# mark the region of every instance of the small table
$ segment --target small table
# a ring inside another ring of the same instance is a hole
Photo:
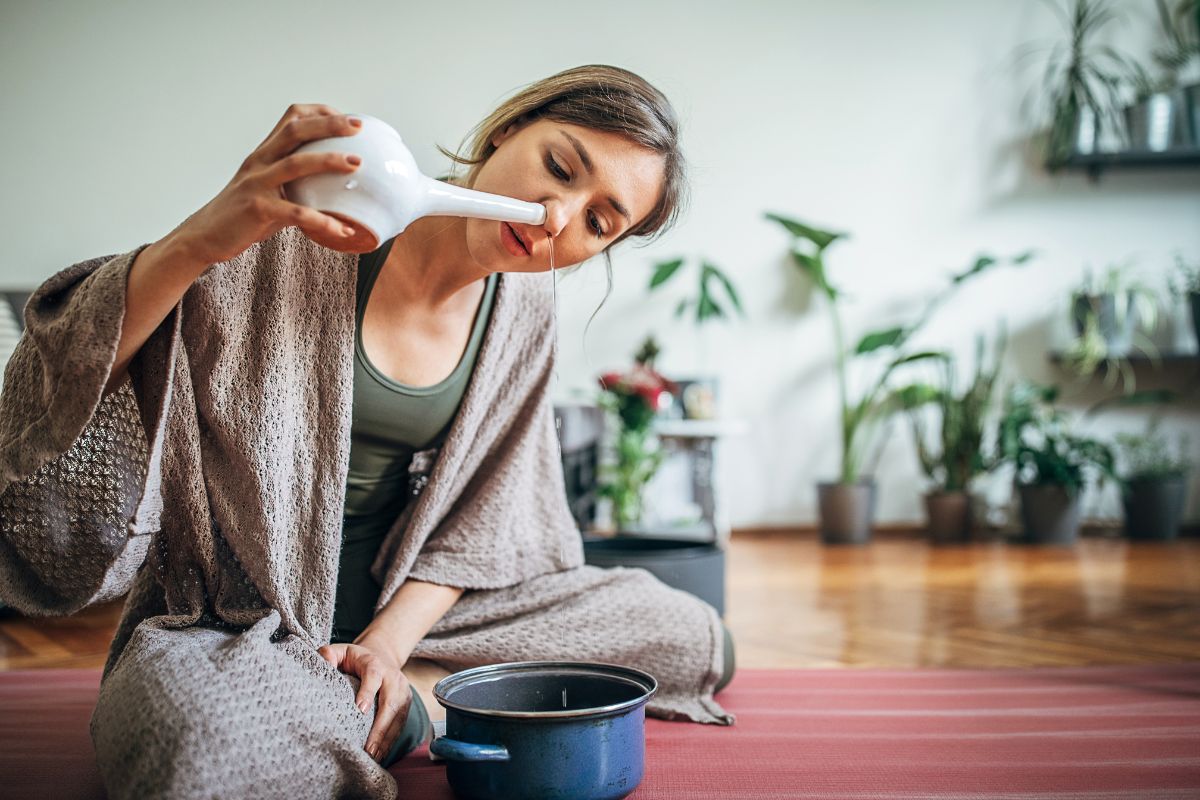
[[[719,438],[745,434],[750,429],[744,420],[730,419],[696,420],[656,420],[653,430],[669,453],[678,454],[687,460],[690,480],[690,500],[699,509],[699,524],[666,528],[655,527],[644,531],[648,534],[692,540],[713,541],[723,545],[728,541],[730,529],[715,479],[716,447]]]

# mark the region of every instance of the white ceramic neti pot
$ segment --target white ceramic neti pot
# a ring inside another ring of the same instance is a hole
[[[451,185],[422,174],[414,158],[397,131],[385,122],[369,115],[351,114],[362,121],[362,128],[356,134],[313,141],[298,148],[295,152],[334,152],[360,155],[362,163],[353,174],[324,173],[300,178],[285,185],[284,192],[288,200],[334,216],[354,226],[357,233],[336,249],[352,252],[368,252],[378,248],[382,242],[402,232],[416,219],[430,215],[458,216],[539,225],[545,221],[545,207],[539,204]]]

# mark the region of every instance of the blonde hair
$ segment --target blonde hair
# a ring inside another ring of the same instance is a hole
[[[505,101],[468,133],[457,154],[438,147],[455,164],[469,167],[464,177],[449,176],[454,183],[472,187],[479,171],[496,149],[491,140],[514,123],[519,127],[539,119],[547,119],[623,135],[638,145],[662,156],[664,160],[664,180],[661,193],[651,211],[605,248],[606,258],[610,248],[629,237],[643,238],[647,244],[656,239],[675,224],[682,212],[686,190],[685,165],[679,144],[679,126],[674,110],[664,95],[641,77],[625,69],[606,65],[586,65],[569,69],[529,85]]]

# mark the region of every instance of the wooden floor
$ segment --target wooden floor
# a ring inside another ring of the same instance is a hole
[[[736,534],[730,546],[727,620],[738,644],[738,666],[756,668],[831,666],[913,667],[920,666],[989,667],[1200,661],[1200,540],[1190,538],[1170,543],[1130,543],[1119,539],[1085,538],[1076,548],[1037,548],[993,542],[956,547],[933,547],[916,537],[880,536],[867,547],[823,547],[812,534],[788,533]],[[120,601],[93,608],[73,617],[31,619],[0,611],[0,669],[102,666],[121,609]]]

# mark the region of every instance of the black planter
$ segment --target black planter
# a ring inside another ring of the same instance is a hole
[[[967,492],[960,491],[934,491],[924,495],[928,522],[928,531],[934,544],[954,544],[966,542],[970,539],[971,517],[971,499]]]
[[[1123,497],[1125,513],[1125,530],[1128,538],[1143,540],[1169,540],[1177,537],[1183,513],[1186,495],[1186,477],[1179,476],[1170,478],[1135,480],[1128,482]]]
[[[698,542],[646,537],[619,537],[615,538],[584,540],[585,562],[600,567],[633,567],[646,569],[666,585],[691,593],[715,608],[719,615],[724,616],[725,606],[725,553],[718,545],[708,542]]]
[[[1079,493],[1068,491],[1065,487],[1046,485],[1020,485],[1019,490],[1021,514],[1024,530],[1024,541],[1034,544],[1072,545],[1078,540],[1080,524],[1081,503]]]
[[[876,492],[874,482],[864,481],[856,484],[818,483],[818,495],[821,539],[826,544],[865,544],[869,542],[875,513]]]
[[[1189,296],[1192,318],[1193,327],[1197,342],[1198,348],[1200,350],[1200,292],[1190,292]]]

